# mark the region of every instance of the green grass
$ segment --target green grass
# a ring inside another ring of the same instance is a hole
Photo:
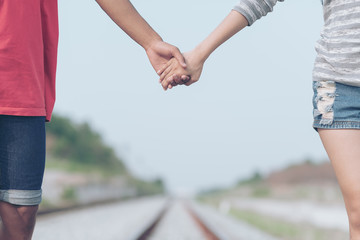
[[[72,187],[66,187],[63,191],[61,198],[66,201],[73,202],[75,202],[77,198],[76,194],[76,190]]]
[[[349,239],[348,233],[339,230],[327,229],[323,229],[315,227],[305,223],[303,224],[297,224],[288,222],[271,217],[260,214],[252,211],[244,210],[232,209],[229,214],[236,218],[245,222],[269,234],[277,237],[284,240],[330,240]]]
[[[292,224],[282,221],[278,220],[274,220],[273,218],[263,216],[251,211],[239,210],[231,209],[230,214],[250,224],[263,231],[271,234],[272,235],[280,237],[293,238],[299,235],[301,230]]]
[[[269,187],[263,186],[257,186],[252,189],[252,191],[251,196],[257,198],[262,198],[271,196],[271,191]]]
[[[51,209],[56,207],[57,206],[50,201],[44,198],[43,198],[41,203],[40,206],[40,210],[44,210]]]

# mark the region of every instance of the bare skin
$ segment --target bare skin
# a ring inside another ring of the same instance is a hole
[[[324,146],[330,159],[338,180],[343,196],[349,220],[350,234],[350,240],[360,240],[360,173],[360,130],[350,129],[341,129],[333,130],[319,129],[319,133]]]
[[[141,16],[134,7],[129,0],[96,0],[101,7],[117,25],[133,39],[137,43],[144,48],[153,67],[157,71],[172,58],[178,59],[180,66],[186,67],[184,59],[178,48],[163,41],[162,39]]]
[[[161,38],[141,16],[132,5],[129,0],[96,0],[101,7],[118,26],[125,32],[136,42],[143,47],[155,71],[159,71],[169,60],[173,58],[177,60],[181,66],[186,67],[184,59],[178,48],[165,42]],[[39,206],[17,206],[4,202],[0,202],[0,216],[2,220],[0,223],[0,240],[30,240],[34,229],[36,218],[36,213]]]
[[[248,25],[247,19],[241,14],[236,11],[231,11],[229,15],[222,21],[216,29],[195,48],[191,51],[184,54],[187,65],[187,67],[181,66],[177,61],[171,60],[166,64],[157,72],[160,76],[160,82],[164,90],[170,89],[175,86],[184,84],[188,86],[198,81],[202,72],[203,66],[205,62],[211,54],[214,51],[222,44],[230,38]],[[191,77],[191,79],[187,79],[187,75]]]
[[[0,215],[2,219],[2,223],[0,226],[0,240],[31,240],[36,220],[36,214],[39,206],[21,206],[13,205],[9,203],[5,202],[0,202]]]
[[[338,180],[343,196],[346,207],[349,220],[351,240],[360,240],[360,156],[360,130],[350,130],[346,129],[330,130],[319,129],[321,139],[330,159]],[[160,76],[160,81],[164,90],[170,89],[175,86],[184,84],[188,86],[198,81],[201,74],[204,63],[213,51],[224,42],[246,26],[248,25],[245,17],[233,10],[218,27],[201,43],[193,50],[184,54],[187,64],[186,68],[181,67],[176,61],[172,60],[161,69],[158,73]],[[187,75],[191,77],[190,81],[184,83],[182,78]]]

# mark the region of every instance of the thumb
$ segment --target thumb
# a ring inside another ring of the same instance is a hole
[[[187,67],[184,56],[183,56],[177,48],[175,48],[172,53],[173,55],[178,61],[181,65],[181,66],[185,68]]]

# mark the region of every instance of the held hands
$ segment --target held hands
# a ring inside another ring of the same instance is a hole
[[[245,27],[249,25],[249,23],[245,17],[234,9],[213,32],[205,39],[192,51],[184,55],[187,65],[186,67],[182,66],[174,59],[169,59],[171,60],[156,72],[160,75],[160,81],[164,90],[170,89],[175,86],[180,84],[184,84],[188,86],[199,80],[202,70],[205,61],[215,49]],[[186,76],[190,77],[190,80],[185,80]]]
[[[169,60],[174,59],[178,61],[181,66],[185,68],[186,66],[185,60],[183,56],[180,52],[178,48],[161,40],[158,40],[153,43],[146,49],[146,53],[152,65],[156,72],[158,72],[167,64]]]
[[[195,50],[184,54],[184,56],[180,53],[179,49],[174,46],[164,42],[160,38],[160,40],[154,42],[146,49],[146,53],[153,67],[157,73],[160,77],[160,82],[164,90],[170,89],[178,85],[184,85],[189,86],[199,80],[203,67],[204,61],[199,58],[199,54],[196,53]]]
[[[170,89],[178,85],[184,85],[189,86],[194,83],[198,81],[202,72],[204,61],[199,59],[198,55],[194,50],[184,54],[185,59],[186,63],[186,67],[179,62],[177,58],[172,58],[157,72],[160,77],[160,82],[164,90]]]

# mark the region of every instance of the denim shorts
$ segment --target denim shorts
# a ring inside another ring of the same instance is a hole
[[[41,188],[45,165],[45,117],[33,117],[0,115],[0,201],[4,201],[17,205],[38,205],[41,201],[42,192]]]
[[[313,81],[313,89],[314,93],[313,100],[313,105],[314,109],[313,113],[314,119],[313,126],[316,131],[318,128],[325,129],[360,129],[360,87],[346,85],[332,81]]]

